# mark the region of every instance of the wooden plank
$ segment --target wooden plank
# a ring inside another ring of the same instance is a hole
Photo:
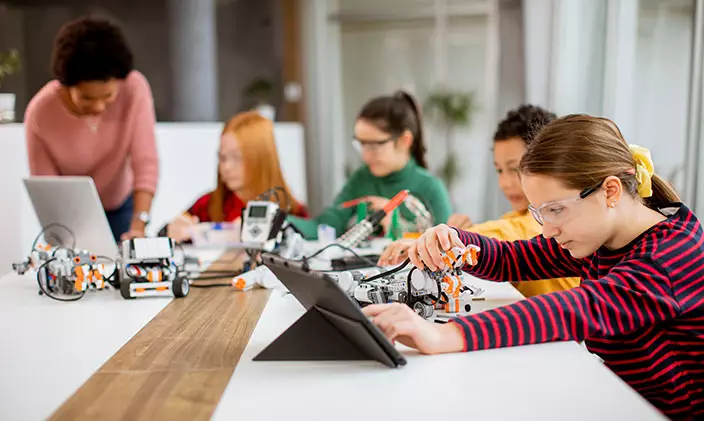
[[[244,293],[223,286],[222,288],[193,288],[186,299],[175,299],[127,343],[109,360],[72,396],[52,415],[51,420],[77,420],[86,419],[115,420],[206,420],[211,417],[268,300],[269,290],[255,290]],[[232,255],[226,255],[210,269],[217,270],[234,269]]]

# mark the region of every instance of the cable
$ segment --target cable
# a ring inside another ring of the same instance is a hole
[[[338,245],[335,243],[331,243],[318,250],[312,254],[308,256],[304,256],[298,261],[306,261],[313,258],[317,256],[326,250],[335,245]]]
[[[54,227],[58,227],[64,229],[72,238],[72,242],[71,249],[75,249],[76,243],[76,238],[73,232],[69,228],[62,224],[58,223],[50,223],[43,227],[37,235],[34,240],[32,244],[32,248],[30,254],[35,251],[37,243],[41,237],[45,234],[48,229]],[[63,244],[60,245],[63,246]]]
[[[200,288],[226,287],[234,286],[231,282],[225,283],[198,284],[199,281],[210,280],[219,280],[225,278],[233,278],[244,273],[241,271],[237,272],[231,271],[233,272],[224,273],[220,275],[203,276],[199,276],[191,280],[191,287]],[[206,274],[212,273],[209,271],[202,272]]]
[[[184,272],[193,275],[206,274],[229,275],[236,276],[236,275],[241,273],[241,271],[231,270],[212,270],[208,269],[208,270],[201,271],[193,270],[181,270]]]
[[[199,274],[186,273],[186,277],[194,281],[202,280],[219,279],[232,278],[240,275],[244,272],[239,272],[231,271],[233,272],[213,273],[207,272]]]
[[[369,264],[370,267],[374,268],[383,269],[377,265],[377,263],[359,254],[351,248],[342,245],[337,243],[331,243],[318,250],[309,256],[305,256],[297,260],[307,264],[309,259],[311,259],[319,255],[329,248],[333,247],[337,247],[349,252],[356,257],[361,260]]]
[[[61,247],[57,247],[52,251],[51,256],[53,258],[59,258],[56,256],[56,252],[60,250],[66,250],[67,254],[70,258],[73,258],[76,254],[74,250],[66,247],[60,246]]]
[[[284,188],[280,186],[275,186],[274,189],[276,192],[281,192],[283,197],[285,200],[285,211],[286,213],[290,213],[291,209],[291,201],[289,196]],[[278,193],[277,194],[278,197]]]
[[[219,280],[223,279],[232,278],[239,275],[228,276],[230,275],[214,275],[210,276],[207,276],[194,278],[191,280],[196,281],[215,280]]]
[[[45,262],[38,268],[37,275],[37,282],[42,293],[52,299],[59,301],[65,302],[76,301],[80,299],[85,295],[85,291],[81,291],[79,295],[71,298],[63,298],[57,297],[49,293],[44,287],[41,282],[40,275],[44,269],[45,272],[46,270],[45,277],[48,282],[48,271],[46,267],[47,264],[58,259],[55,258],[51,258]]]
[[[238,253],[235,253],[235,256],[229,258],[225,260],[223,260],[220,258],[213,259],[211,260],[199,261],[199,266],[209,266],[216,263],[221,264],[235,263],[238,259],[242,258],[242,255]]]
[[[225,283],[211,284],[207,284],[199,285],[191,282],[190,287],[195,288],[205,288],[224,287],[232,287],[232,283]]]
[[[280,186],[275,186],[265,191],[256,197],[255,200],[271,199],[272,195],[276,196],[276,198],[280,205],[283,203],[282,196],[285,200],[285,212],[289,213],[291,209],[291,200],[284,187]],[[280,197],[279,192],[283,193]]]
[[[118,274],[118,270],[117,265],[109,276],[104,278],[106,282],[108,282],[113,288],[118,289],[120,288],[120,281],[114,278]]]
[[[397,273],[404,269],[410,262],[410,259],[406,259],[403,263],[396,267],[387,271],[378,274],[371,277],[367,279],[364,279],[363,282],[368,282]],[[410,286],[410,282],[408,282],[409,284]]]
[[[115,276],[118,272],[118,266],[116,260],[105,256],[99,255],[95,258],[107,260],[116,266],[113,269],[112,273],[108,276],[103,279],[110,284],[113,288],[118,289],[120,288],[120,281],[115,279]]]

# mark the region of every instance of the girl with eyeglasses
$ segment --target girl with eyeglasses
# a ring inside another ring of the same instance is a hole
[[[527,281],[546,278],[580,276],[581,284],[577,288],[537,296],[503,307],[458,318],[444,325],[428,323],[408,307],[398,304],[368,306],[364,310],[392,341],[398,341],[428,354],[466,351],[558,341],[584,341],[588,349],[602,358],[607,366],[671,419],[701,419],[704,415],[704,260],[704,239],[700,222],[669,185],[656,175],[649,152],[644,148],[628,145],[615,124],[608,119],[573,115],[556,120],[542,129],[521,160],[522,185],[530,204],[530,211],[542,226],[542,235],[530,240],[505,242],[441,225],[425,232],[408,251],[411,262],[418,267],[436,269],[441,266],[441,251],[473,243],[481,248],[478,265],[464,269],[475,276],[492,281]]]
[[[498,175],[498,183],[501,190],[511,205],[512,210],[496,220],[490,220],[474,225],[466,215],[454,214],[449,218],[447,225],[477,233],[488,237],[511,241],[530,239],[540,234],[541,226],[530,213],[528,200],[522,189],[518,168],[520,160],[537,131],[554,120],[556,116],[543,108],[531,105],[523,105],[508,112],[505,118],[499,123],[495,133],[493,147],[494,165]],[[550,292],[569,289],[579,285],[579,278],[572,277],[519,282],[513,284],[523,296],[529,297]],[[381,255],[378,264],[382,266],[390,266],[399,264],[407,258],[407,251],[415,241],[410,239],[401,239],[387,246]]]
[[[256,112],[250,111],[235,115],[225,126],[222,133],[218,159],[217,185],[214,190],[200,197],[185,213],[175,218],[160,232],[180,242],[191,240],[191,227],[200,222],[231,222],[240,219],[248,201],[275,187],[282,187],[289,200],[281,196],[279,205],[284,209],[288,201],[291,215],[307,216],[307,209],[293,197],[283,176],[280,165],[274,135],[273,123]]]
[[[309,220],[293,217],[288,218],[308,239],[317,238],[317,227],[322,224],[333,227],[338,235],[342,234],[355,219],[355,207],[342,206],[346,202],[361,198],[367,202],[371,210],[382,209],[390,199],[401,190],[408,189],[419,205],[431,215],[432,223],[425,226],[418,226],[419,212],[410,210],[403,204],[399,209],[401,231],[414,231],[423,230],[433,225],[446,222],[451,212],[451,205],[445,185],[427,170],[426,154],[420,110],[412,95],[399,90],[394,95],[375,97],[365,104],[359,115],[354,128],[354,144],[360,153],[364,164],[347,181],[331,205],[314,219]],[[390,214],[382,223],[384,231],[389,230]]]

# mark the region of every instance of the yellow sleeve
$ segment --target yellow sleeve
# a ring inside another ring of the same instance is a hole
[[[521,217],[510,217],[502,219],[490,221],[474,225],[467,230],[472,232],[488,237],[506,241],[513,241],[533,238],[540,233],[540,230],[529,226]]]

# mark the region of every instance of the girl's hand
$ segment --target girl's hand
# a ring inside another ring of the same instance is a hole
[[[378,262],[378,266],[390,266],[400,264],[408,258],[408,251],[416,240],[408,239],[401,239],[389,244],[382,253]]]
[[[371,322],[378,326],[392,343],[399,342],[405,345],[416,349],[424,354],[434,354],[464,351],[464,337],[459,328],[452,323],[442,324],[435,324],[424,319],[405,304],[394,303],[392,304],[377,304],[364,307],[362,310],[365,315],[372,318]]]
[[[369,196],[365,198],[365,201],[369,204],[369,208],[376,211],[376,210],[380,210],[384,208],[389,201],[389,199],[377,196]]]
[[[176,216],[167,227],[167,236],[178,242],[188,241],[191,237],[190,227],[198,223],[200,218],[186,214]]]
[[[473,224],[471,220],[467,215],[459,214],[452,214],[448,220],[447,225],[453,227],[460,229],[465,230],[469,229]]]
[[[414,242],[408,250],[408,257],[413,265],[421,269],[427,267],[431,270],[435,271],[444,267],[442,260],[442,256],[443,252],[449,250],[455,246],[464,247],[456,230],[453,229],[443,224],[426,230],[424,234]]]
[[[369,205],[369,208],[373,211],[377,211],[383,209],[390,200],[382,197],[374,196],[370,196],[365,198]],[[383,234],[388,234],[391,222],[392,214],[390,213],[383,218],[380,224],[383,229]]]

